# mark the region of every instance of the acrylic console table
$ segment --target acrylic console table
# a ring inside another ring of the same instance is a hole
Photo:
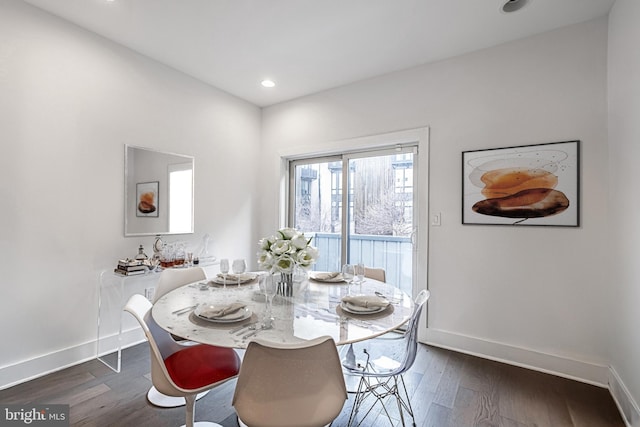
[[[124,306],[132,294],[140,294],[153,298],[148,294],[151,289],[155,290],[160,276],[160,272],[149,272],[143,275],[127,276],[119,275],[110,270],[100,272],[99,279],[97,329],[97,348],[96,353],[97,359],[116,372],[121,372],[121,353],[123,348],[143,342],[145,338],[138,322],[129,314],[123,312]],[[201,266],[209,278],[217,273],[217,265],[214,269],[210,268],[218,263],[209,263]]]
[[[123,312],[123,308],[130,296],[137,293],[146,295],[148,289],[155,289],[160,274],[156,272],[149,272],[143,275],[129,276],[121,276],[111,270],[101,272],[99,279],[98,312],[97,325],[97,359],[116,372],[121,372],[121,352],[123,347],[136,344],[144,340],[144,335],[133,317]]]

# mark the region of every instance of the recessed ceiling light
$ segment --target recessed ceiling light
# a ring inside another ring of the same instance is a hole
[[[502,7],[502,11],[506,13],[516,12],[517,11],[521,9],[527,4],[529,0],[508,0]]]
[[[266,79],[261,82],[262,87],[269,88],[275,87],[275,85],[276,85],[274,81],[267,79]]]

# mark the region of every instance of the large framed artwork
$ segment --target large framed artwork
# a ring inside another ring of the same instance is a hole
[[[580,226],[579,187],[580,140],[470,151],[462,152],[463,189],[462,224],[552,226],[575,227]]]
[[[136,216],[141,217],[159,217],[158,206],[158,198],[159,182],[157,181],[152,182],[136,183]]]

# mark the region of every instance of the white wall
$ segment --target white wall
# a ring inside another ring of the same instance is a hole
[[[184,239],[197,245],[204,234],[209,232],[214,240],[212,252],[218,256],[253,258],[255,243],[251,225],[255,216],[255,169],[260,133],[260,109],[16,0],[3,0],[0,4],[0,232],[0,321],[3,344],[0,351],[0,387],[51,366],[61,366],[95,355],[98,273],[113,268],[120,257],[134,256],[141,242],[150,254],[153,238],[123,238],[124,143],[195,156],[195,235],[169,237],[167,241]]]
[[[631,425],[640,427],[640,411],[637,404],[640,400],[640,334],[637,329],[640,324],[640,311],[637,306],[640,299],[640,263],[638,259],[640,252],[640,223],[638,214],[640,207],[637,188],[640,153],[640,54],[638,47],[640,40],[640,3],[636,0],[617,0],[610,13],[609,20],[608,70],[609,108],[610,197],[612,233],[615,244],[612,248],[610,277],[603,290],[612,297],[615,310],[611,310],[612,322],[609,346],[612,366],[626,388],[621,385],[614,389]]]
[[[606,337],[610,329],[608,308],[602,296],[609,279],[606,267],[607,241],[607,132],[606,75],[607,19],[603,18],[451,59],[364,81],[267,108],[263,111],[264,176],[277,177],[277,155],[299,145],[323,145],[337,140],[425,126],[430,127],[430,210],[442,213],[442,226],[430,228],[428,284],[432,294],[429,304],[427,339],[433,343],[554,372],[600,384],[606,383],[608,354]],[[461,152],[465,150],[572,140],[582,140],[582,227],[576,228],[461,226]],[[265,224],[271,226],[277,219],[270,200],[261,204]],[[275,178],[261,182],[261,193],[270,194],[276,191]]]

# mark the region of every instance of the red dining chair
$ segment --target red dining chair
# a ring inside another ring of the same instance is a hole
[[[132,314],[139,322],[149,343],[151,359],[151,374],[152,382],[159,392],[169,396],[183,397],[186,402],[186,427],[222,427],[218,424],[207,422],[194,423],[196,397],[199,393],[208,390],[234,378],[238,375],[240,364],[240,358],[234,349],[200,344],[183,346],[174,341],[169,333],[160,328],[151,316],[152,305],[143,295],[135,294],[130,298],[125,306],[124,310]]]
[[[204,270],[200,267],[193,267],[191,268],[169,268],[165,269],[160,273],[153,300],[153,303],[169,292],[177,288],[193,282],[201,281],[207,278]],[[147,398],[149,402],[155,406],[168,408],[181,406],[185,404],[185,400],[180,397],[168,396],[161,393],[152,385],[147,394]],[[194,343],[175,336],[171,335],[173,339],[184,345],[190,345]],[[208,390],[197,394],[196,401],[205,396],[208,392]]]

